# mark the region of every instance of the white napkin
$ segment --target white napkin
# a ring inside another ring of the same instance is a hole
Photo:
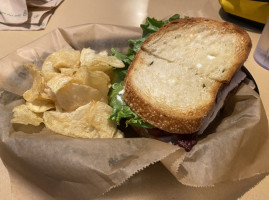
[[[0,3],[0,30],[39,30],[45,28],[49,20],[55,9],[63,0],[10,0],[6,0]]]

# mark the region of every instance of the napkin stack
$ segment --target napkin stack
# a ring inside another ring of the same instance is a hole
[[[6,1],[1,1],[0,6],[0,30],[39,30],[45,28],[49,20],[55,9],[63,0],[15,0],[17,1],[11,0],[4,0]]]

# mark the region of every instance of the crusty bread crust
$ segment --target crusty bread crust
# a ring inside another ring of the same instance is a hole
[[[160,129],[164,130],[171,133],[184,134],[197,132],[200,128],[204,120],[204,119],[213,107],[219,90],[230,81],[233,75],[242,65],[247,58],[251,48],[251,41],[247,33],[242,29],[232,24],[225,22],[220,22],[213,20],[201,18],[188,18],[176,20],[163,27],[157,32],[151,35],[143,44],[140,51],[136,55],[130,67],[126,76],[124,86],[125,90],[124,97],[126,102],[134,112],[138,114],[142,118],[149,123]],[[210,92],[211,96],[210,101],[204,105],[196,107],[196,109],[186,112],[182,112],[182,110],[178,110],[165,105],[160,106],[150,101],[144,96],[140,92],[133,82],[133,73],[144,61],[143,55],[146,53],[151,54],[157,57],[159,56],[150,51],[150,47],[158,42],[163,36],[171,31],[184,28],[187,29],[201,23],[206,28],[217,30],[217,34],[225,34],[230,33],[240,35],[239,39],[237,40],[238,44],[236,59],[225,74],[225,77],[218,81],[217,79]]]

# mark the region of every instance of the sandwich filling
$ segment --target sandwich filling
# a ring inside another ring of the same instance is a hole
[[[225,86],[222,90],[219,91],[214,105],[213,108],[204,120],[201,127],[197,132],[190,134],[172,134],[170,133],[157,128],[149,129],[143,128],[133,127],[138,134],[142,137],[145,137],[152,138],[160,140],[164,142],[169,142],[173,144],[176,144],[185,149],[187,152],[191,150],[193,146],[197,143],[198,139],[198,136],[202,134],[206,129],[213,121],[214,120],[221,109],[223,106],[226,99],[227,101],[227,96],[246,78],[246,74],[243,71],[239,70],[234,75],[231,80],[229,84]]]

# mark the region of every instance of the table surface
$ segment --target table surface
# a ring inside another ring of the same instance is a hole
[[[50,20],[45,30],[37,31],[0,31],[0,38],[1,45],[0,52],[0,59],[19,48],[33,41],[59,27],[67,27],[89,23],[95,23],[112,24],[130,26],[139,26],[144,20],[148,16],[154,17],[160,19],[170,16],[176,13],[192,16],[203,16],[221,20],[233,20],[236,24],[238,19],[234,19],[224,13],[217,0],[202,0],[183,2],[183,0],[168,0],[164,1],[160,0],[116,0],[112,1],[106,0],[78,0],[74,1],[70,0],[65,0],[55,11]],[[118,199],[123,196],[127,199],[177,199],[180,197],[183,199],[201,199],[211,192],[212,199],[221,199],[223,188],[230,190],[230,195],[228,199],[237,199],[254,186],[260,181],[262,181],[259,185],[245,195],[242,199],[263,198],[262,194],[266,195],[265,193],[264,186],[269,184],[268,177],[260,176],[249,179],[243,182],[238,182],[227,185],[221,184],[213,188],[196,188],[194,193],[189,192],[183,193],[187,190],[194,190],[180,184],[176,180],[161,164],[157,163],[137,174],[127,181],[120,187],[114,189],[99,199]],[[267,118],[269,115],[269,90],[267,89],[269,84],[269,72],[258,65],[253,58],[253,53],[258,41],[260,34],[260,30],[249,26],[248,32],[252,40],[253,47],[245,66],[250,72],[256,81],[266,112]],[[0,199],[9,199],[11,198],[8,174],[0,159]],[[33,200],[35,194],[34,189],[26,186],[17,184],[19,190],[26,193],[33,193]]]

